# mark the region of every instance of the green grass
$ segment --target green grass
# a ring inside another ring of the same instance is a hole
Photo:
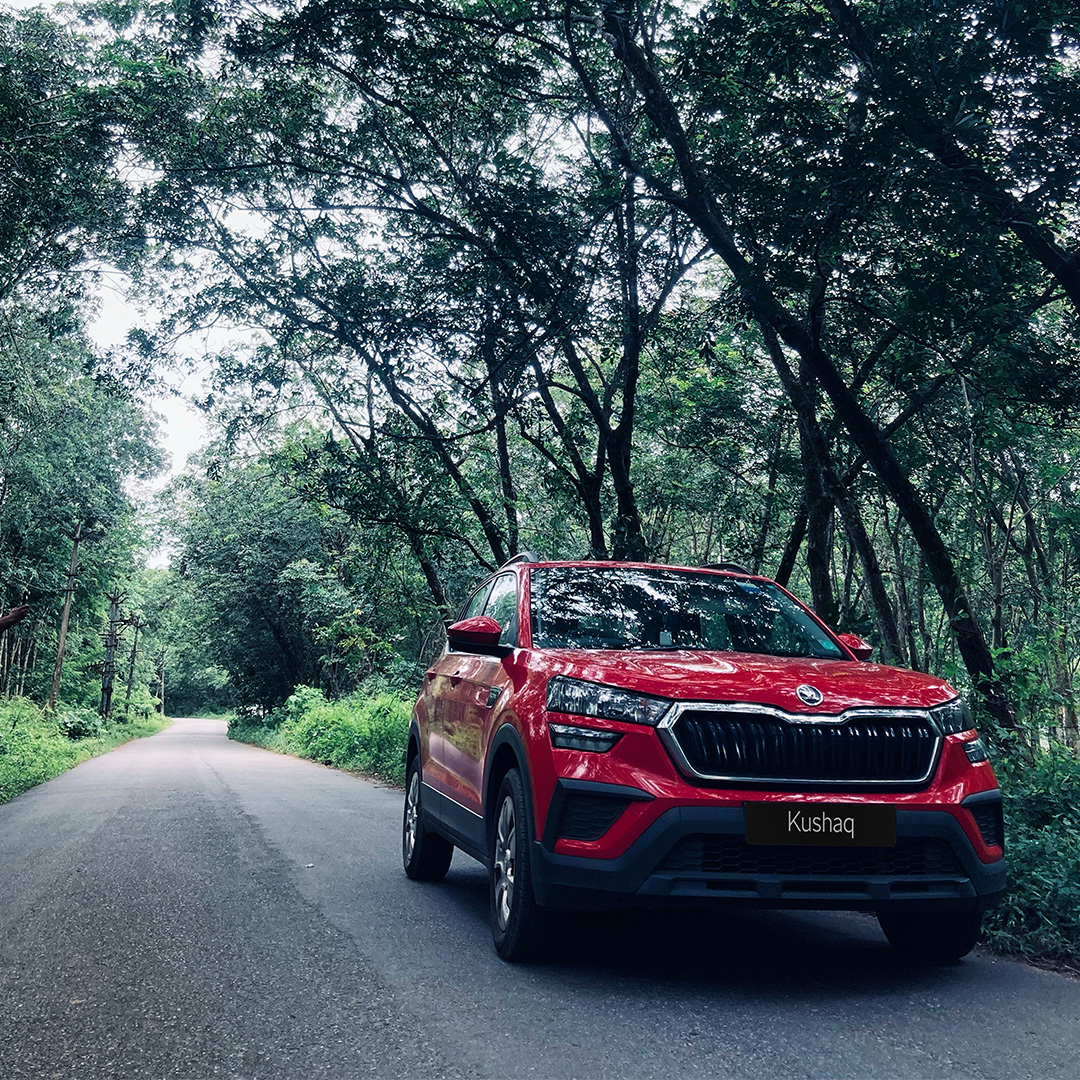
[[[157,733],[169,725],[172,721],[158,717],[140,718],[129,723],[101,724],[96,715],[86,710],[61,706],[52,715],[26,699],[0,700],[0,803],[5,802],[31,787],[50,779],[92,757],[99,755],[133,739]]]
[[[234,718],[229,727],[230,738],[279,752],[298,756],[343,769],[355,771],[399,785],[404,784],[404,759],[407,746],[410,705],[401,697],[392,693],[383,693],[373,697],[359,692],[330,703],[319,690],[301,686],[283,706],[264,719]]]

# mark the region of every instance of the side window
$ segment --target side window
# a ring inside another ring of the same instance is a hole
[[[463,620],[483,613],[484,607],[484,603],[490,590],[490,584],[486,583],[471,597],[459,616],[458,621]]]
[[[516,647],[518,636],[518,624],[517,581],[513,573],[502,575],[495,580],[483,612],[498,622],[502,628],[500,643]]]

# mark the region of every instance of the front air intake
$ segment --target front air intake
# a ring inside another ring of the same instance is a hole
[[[579,792],[573,792],[566,795],[559,818],[558,838],[591,841],[601,838],[630,805],[629,799]]]

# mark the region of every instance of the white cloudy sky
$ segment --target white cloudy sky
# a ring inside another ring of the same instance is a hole
[[[190,404],[191,396],[203,393],[201,374],[176,372],[169,377],[176,394],[157,396],[150,399],[149,403],[160,419],[163,446],[170,458],[170,466],[153,487],[159,488],[183,469],[188,457],[206,442],[207,429],[204,415]],[[123,346],[127,333],[134,327],[152,320],[153,314],[140,311],[128,301],[126,276],[118,273],[104,273],[101,279],[101,287],[98,295],[99,312],[87,327],[92,340],[102,348],[119,348]]]

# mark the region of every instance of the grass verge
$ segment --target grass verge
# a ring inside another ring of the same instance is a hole
[[[95,714],[62,706],[53,713],[46,712],[27,699],[13,699],[0,702],[0,804],[28,789],[50,779],[92,757],[99,755],[133,739],[157,733],[169,725],[171,720],[153,717],[125,723],[117,722],[102,724]]]
[[[410,705],[397,694],[385,693],[372,697],[361,692],[331,702],[317,689],[300,687],[282,706],[264,718],[236,717],[229,724],[230,738],[272,750],[305,758],[339,768],[356,771],[399,785],[404,784],[404,759],[407,746]]]

